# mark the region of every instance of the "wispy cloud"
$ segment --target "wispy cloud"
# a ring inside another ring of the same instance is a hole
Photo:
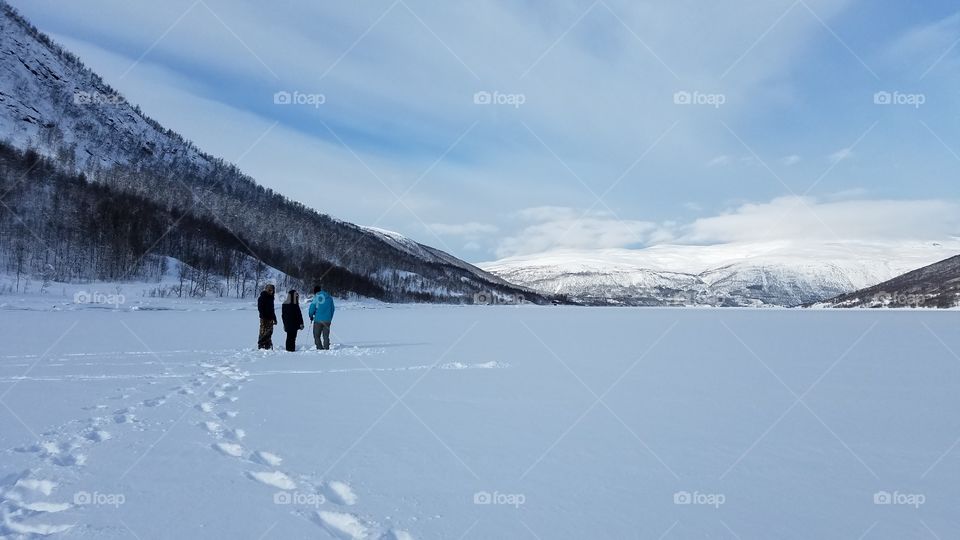
[[[787,167],[791,167],[800,163],[802,159],[799,155],[793,154],[781,159],[781,163]]]
[[[590,213],[581,220],[575,219],[582,214],[571,208],[529,209],[525,213],[539,216],[539,220],[502,241],[497,252],[500,257],[531,254],[559,249],[612,248],[642,247],[664,243],[699,244],[782,241],[815,242],[888,242],[904,240],[935,241],[960,237],[960,201],[940,200],[882,200],[854,199],[821,201],[813,197],[780,197],[768,202],[744,204],[718,215],[700,218],[687,223],[635,221],[621,221],[608,214]]]
[[[782,240],[848,241],[935,240],[960,235],[960,202],[944,200],[867,200],[821,201],[807,197],[783,197],[764,203],[743,205],[726,214],[699,219],[684,227],[678,237],[680,241],[690,243],[707,243]]]
[[[708,161],[706,164],[707,167],[713,167],[720,166],[728,164],[731,160],[730,156],[724,155],[720,155]]]
[[[833,153],[828,156],[828,160],[832,163],[838,163],[847,159],[854,154],[851,148],[843,148]]]
[[[606,212],[588,211],[565,207],[536,207],[523,210],[516,215],[526,224],[514,234],[503,239],[496,250],[497,256],[502,257],[541,252],[561,248],[595,248],[624,247],[646,243],[656,236],[659,227],[653,222],[638,220],[620,220]]]

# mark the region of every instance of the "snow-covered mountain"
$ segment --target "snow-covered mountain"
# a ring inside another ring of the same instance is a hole
[[[548,294],[563,295],[572,300],[595,305],[703,305],[726,306],[793,306],[825,299],[873,285],[909,271],[960,253],[960,239],[945,243],[923,243],[869,244],[858,243],[804,244],[793,242],[740,243],[704,246],[682,245],[663,245],[640,249],[564,250],[535,255],[513,257],[479,266],[507,280]]]
[[[868,308],[887,307],[911,307],[951,308],[960,306],[960,255],[941,261],[907,273],[873,286],[842,295],[814,305],[813,307],[836,307],[843,308],[864,307]]]
[[[335,292],[353,293],[396,301],[470,301],[477,296],[521,296],[533,301],[545,301],[529,290],[520,289],[446,253],[392,233],[367,229],[330,217],[263,187],[232,165],[207,154],[176,133],[160,125],[122,97],[76,57],[60,47],[0,0],[0,138],[7,169],[0,181],[5,198],[0,221],[20,236],[0,243],[0,261],[10,270],[62,281],[85,279],[120,280],[139,277],[143,266],[168,255],[202,270],[243,279],[246,269],[236,261],[250,257],[306,282],[321,278]],[[113,223],[125,223],[131,237],[99,231],[91,210],[74,203],[75,196],[111,215]],[[82,253],[61,250],[56,247],[80,239]],[[130,197],[123,206],[109,204],[110,198]],[[45,158],[43,166],[35,169],[36,154]],[[155,225],[156,230],[136,226],[146,222]],[[195,231],[204,230],[201,246]]]

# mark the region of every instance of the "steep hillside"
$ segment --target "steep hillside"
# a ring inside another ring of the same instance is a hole
[[[864,307],[868,308],[883,307],[917,307],[950,308],[960,306],[960,256],[956,256],[902,275],[874,286],[838,296],[821,303],[814,304],[815,307],[834,307],[845,308]]]
[[[343,222],[292,201],[260,185],[232,165],[204,153],[176,133],[157,124],[121,96],[71,54],[63,50],[0,0],[0,137],[19,150],[35,149],[65,175],[82,173],[87,180],[110,187],[114,192],[132,195],[179,215],[214,224],[228,232],[246,255],[306,281],[330,277],[331,267],[349,278],[336,283],[342,292],[361,292],[351,284],[368,280],[381,299],[399,301],[470,301],[477,295],[523,296],[534,302],[546,301],[530,291],[517,288],[442,251]],[[33,271],[64,266],[61,260],[47,260],[51,253],[25,241],[22,256]],[[0,248],[9,258],[14,248],[10,234]],[[153,256],[170,255],[148,247],[149,255],[137,264],[150,261]],[[128,275],[135,275],[144,269],[134,268]],[[9,178],[14,188],[21,179]],[[78,273],[96,274],[81,268]]]

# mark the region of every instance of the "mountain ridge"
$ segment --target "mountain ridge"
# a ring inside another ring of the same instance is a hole
[[[639,305],[777,306],[791,307],[822,300],[876,284],[960,251],[960,240],[947,244],[928,242],[906,242],[883,244],[848,243],[810,244],[789,241],[723,244],[709,246],[663,245],[642,249],[560,250],[543,254],[514,257],[479,265],[484,269],[518,284],[592,305]]]

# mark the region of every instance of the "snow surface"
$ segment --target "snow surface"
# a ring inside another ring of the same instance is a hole
[[[334,320],[334,350],[315,352],[302,334],[297,353],[255,351],[257,316],[251,301],[196,302],[152,299],[135,308],[80,305],[67,309],[52,295],[4,297],[0,315],[0,536],[76,538],[344,538],[348,539],[595,538],[957,538],[960,532],[956,503],[960,498],[960,392],[958,312],[790,310],[626,309],[516,306],[393,306],[345,303]]]

